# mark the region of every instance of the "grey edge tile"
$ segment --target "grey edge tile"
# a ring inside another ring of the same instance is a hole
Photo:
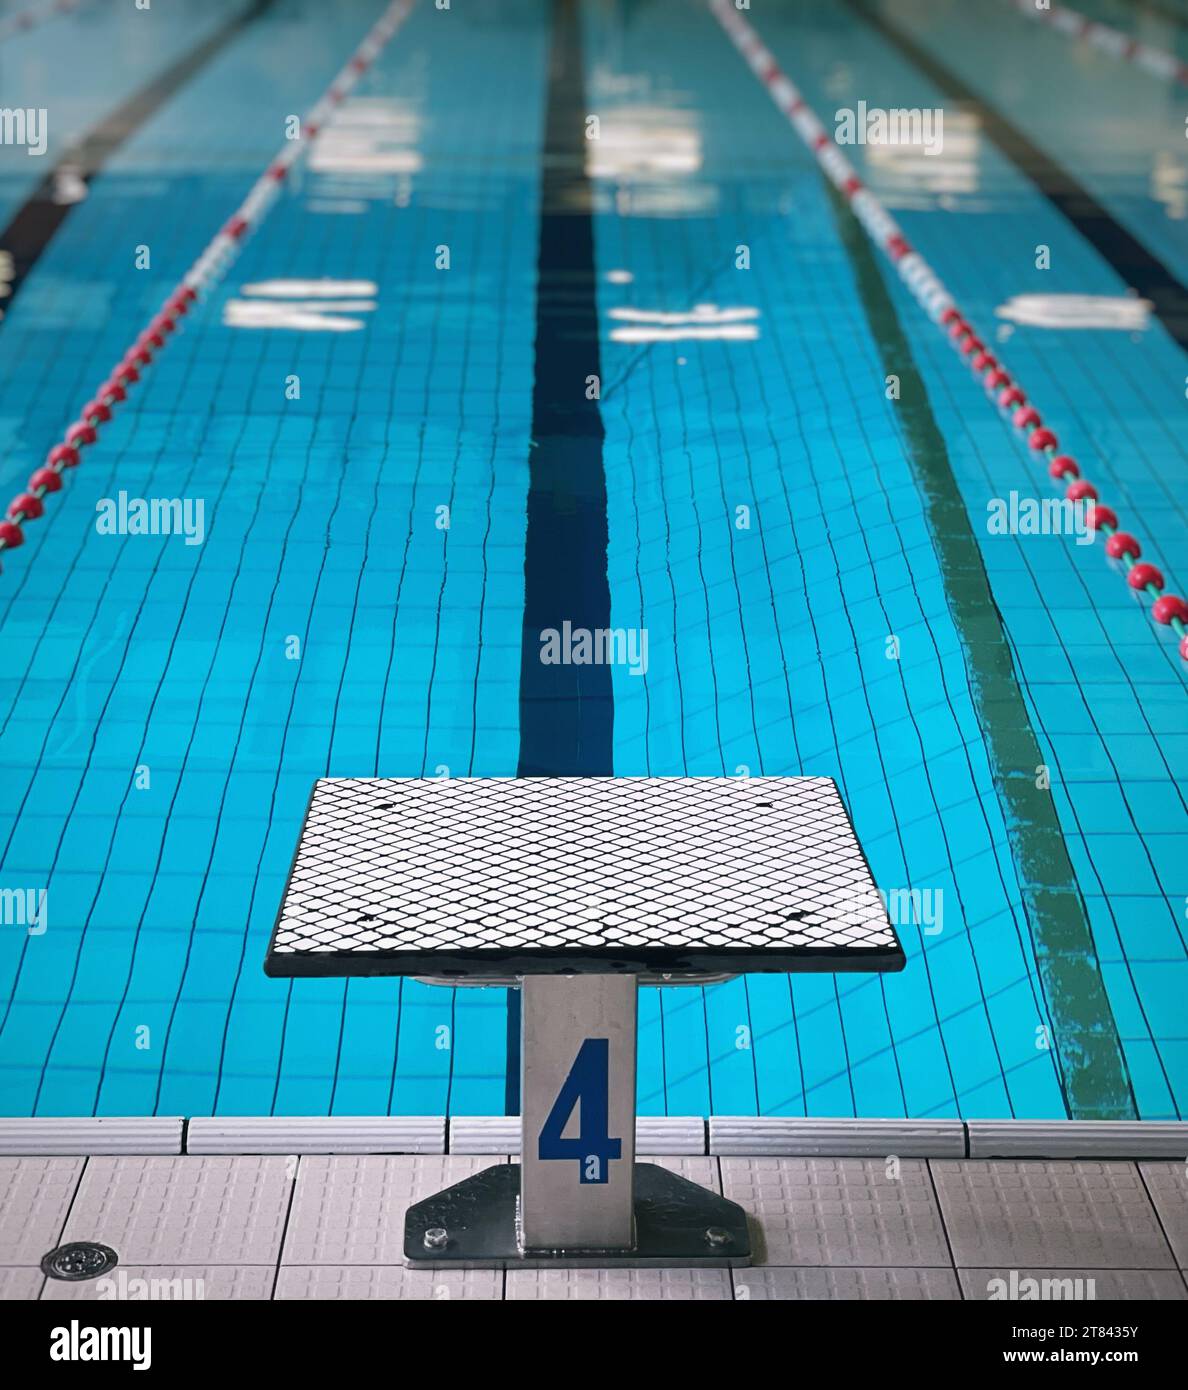
[[[955,1261],[959,1267],[1049,1267],[1070,1270],[1103,1269],[1157,1269],[1173,1267],[1173,1259],[1135,1165],[1127,1162],[998,1160],[955,1162],[934,1159],[931,1164]]]
[[[275,1295],[277,1300],[399,1300],[403,1301],[498,1300],[502,1298],[503,1274],[497,1270],[414,1270],[404,1266],[326,1265],[286,1265],[281,1268]]]
[[[1169,1239],[1176,1259],[1182,1269],[1188,1269],[1188,1161],[1173,1162],[1147,1161],[1139,1164],[1143,1179],[1148,1189],[1161,1223]]]
[[[730,1300],[732,1296],[728,1269],[602,1269],[508,1270],[505,1297],[510,1301],[717,1301]]]
[[[900,1160],[897,1177],[889,1177],[884,1160],[860,1159],[724,1157],[720,1159],[724,1194],[747,1209],[751,1217],[755,1264],[824,1267],[951,1267],[951,1261],[925,1160]]]
[[[1175,1270],[1051,1269],[1029,1267],[1022,1269],[996,1268],[961,1268],[959,1274],[965,1297],[970,1300],[1011,1299],[1072,1301],[1119,1300],[1188,1300],[1188,1289],[1180,1272]]]
[[[0,1267],[0,1301],[21,1300],[30,1301],[38,1298],[44,1278],[39,1268],[32,1266]]]
[[[122,1265],[264,1265],[276,1263],[291,1190],[288,1161],[280,1157],[176,1157],[102,1157],[89,1160],[68,1220],[64,1240],[95,1240],[114,1248]]]
[[[86,1160],[76,1157],[0,1157],[0,1266],[37,1266],[44,1255],[61,1243],[61,1234]]]
[[[183,1301],[188,1302],[229,1300],[244,1301],[271,1300],[276,1273],[273,1265],[121,1265],[100,1279],[72,1282],[48,1279],[41,1295],[42,1301]]]
[[[740,1269],[734,1272],[735,1300],[786,1300],[790,1301],[837,1300],[959,1300],[961,1296],[955,1273],[951,1268],[895,1267],[862,1268],[848,1267],[810,1268],[763,1268]]]
[[[296,1190],[286,1232],[282,1262],[286,1265],[403,1265],[403,1218],[409,1205],[499,1162],[496,1157],[448,1155],[382,1156],[337,1155],[304,1157],[299,1164]]]

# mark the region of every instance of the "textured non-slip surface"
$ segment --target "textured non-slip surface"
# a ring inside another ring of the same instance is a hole
[[[115,1249],[121,1259],[133,1264],[190,1264],[249,1265],[274,1263],[279,1251],[290,1194],[292,1166],[286,1159],[275,1157],[189,1157],[171,1158],[93,1158],[88,1160],[63,1233],[63,1241],[97,1240]]]
[[[902,953],[834,783],[828,778],[322,779],[314,788],[266,965],[271,974],[507,974],[509,970],[778,969],[892,969],[903,965]]]
[[[38,1267],[0,1267],[0,1300],[30,1300],[38,1298],[45,1280]]]
[[[555,1271],[523,1270],[509,1271],[505,1296],[509,1301],[606,1300],[729,1300],[732,1295],[730,1272],[723,1270],[687,1270],[561,1270]]]
[[[938,1160],[931,1164],[955,1260],[969,1266],[1052,1264],[1064,1268],[1174,1268],[1175,1260],[1135,1164],[1118,1162],[954,1161]]]
[[[286,1261],[307,1265],[395,1265],[403,1263],[403,1214],[408,1206],[491,1165],[493,1158],[436,1155],[412,1157],[354,1156],[313,1157],[301,1160],[285,1246]]]
[[[50,1301],[190,1301],[241,1300],[265,1301],[272,1298],[277,1275],[274,1264],[243,1265],[205,1264],[171,1265],[165,1264],[120,1265],[101,1279],[81,1282],[46,1280],[40,1298]]]
[[[0,1158],[0,1266],[37,1264],[41,1256],[56,1245],[74,1196],[83,1167],[83,1160],[74,1158]]]
[[[769,1268],[757,1267],[735,1273],[735,1297],[741,1300],[923,1300],[955,1300],[961,1297],[956,1276],[951,1268],[871,1268],[841,1267]]]
[[[0,1298],[344,1299],[681,1300],[958,1299],[1028,1295],[1025,1280],[1048,1281],[1048,1298],[1182,1299],[1188,1296],[1188,1178],[1178,1164],[1029,1163],[980,1161],[681,1156],[648,1159],[743,1204],[751,1224],[754,1267],[737,1270],[413,1270],[402,1254],[403,1219],[409,1204],[501,1160],[480,1155],[312,1156],[290,1158],[250,1156],[0,1160]],[[70,1239],[94,1239],[115,1249],[121,1261],[105,1280],[73,1285],[44,1280],[38,1262],[46,1251]]]
[[[755,1217],[761,1234],[763,1262],[778,1265],[943,1266],[949,1262],[944,1233],[926,1164],[918,1160],[901,1160],[896,1177],[889,1177],[881,1160],[722,1158],[723,1195],[738,1202]]]
[[[1182,1160],[1178,1162],[1144,1162],[1139,1165],[1140,1174],[1149,1193],[1158,1218],[1166,1234],[1181,1268],[1188,1268],[1188,1203],[1185,1199],[1185,1192],[1188,1187],[1188,1161]]]
[[[1144,1300],[1188,1301],[1188,1285],[1182,1272],[1171,1270],[1001,1267],[992,1269],[960,1269],[959,1274],[964,1297],[969,1300],[988,1299],[1002,1300],[1013,1296],[1020,1299],[1049,1301]]]
[[[471,1271],[449,1270],[426,1272],[391,1264],[378,1266],[321,1264],[315,1265],[287,1264],[280,1269],[275,1298],[287,1300],[387,1300],[498,1299],[502,1298],[503,1276],[501,1272],[480,1270]]]

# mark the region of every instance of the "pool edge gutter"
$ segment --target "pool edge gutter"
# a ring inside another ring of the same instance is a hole
[[[641,1152],[657,1155],[764,1158],[771,1157],[969,1159],[1104,1160],[1182,1159],[1188,1152],[1188,1121],[963,1120],[943,1119],[715,1116],[638,1117],[637,1139]],[[381,1116],[253,1117],[59,1117],[0,1118],[0,1157],[232,1157],[236,1156],[514,1154],[518,1148],[518,1116]]]

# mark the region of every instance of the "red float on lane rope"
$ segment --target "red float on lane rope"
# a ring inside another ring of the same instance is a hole
[[[10,503],[7,510],[9,520],[22,520],[35,519],[43,515],[43,504],[40,498],[32,493],[27,492],[18,495]]]
[[[34,472],[29,478],[29,487],[31,491],[41,494],[59,491],[62,487],[62,480],[59,472],[49,467],[42,467]]]
[[[80,446],[93,444],[97,438],[97,432],[94,426],[85,420],[80,420],[68,428],[66,435],[67,443],[77,450]]]
[[[1152,613],[1156,621],[1162,624],[1170,624],[1174,619],[1184,624],[1188,624],[1188,603],[1178,595],[1164,594],[1153,604]]]
[[[1149,584],[1159,589],[1164,588],[1164,578],[1161,572],[1154,566],[1145,562],[1141,562],[1132,566],[1127,575],[1127,581],[1131,587],[1137,590],[1146,588]]]
[[[1137,560],[1142,554],[1140,545],[1136,538],[1124,531],[1116,531],[1107,539],[1106,546],[1107,555],[1115,559],[1123,559],[1128,555]]]

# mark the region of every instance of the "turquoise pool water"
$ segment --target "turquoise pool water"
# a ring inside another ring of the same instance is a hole
[[[1188,717],[1181,661],[1097,545],[986,532],[986,499],[1037,489],[1027,451],[830,193],[815,164],[709,14],[695,4],[583,4],[579,18],[585,105],[600,121],[586,161],[594,278],[568,284],[596,313],[610,620],[647,636],[647,671],[610,670],[610,760],[615,774],[835,776],[880,886],[900,906],[908,969],[894,977],[771,976],[641,995],[639,1108],[649,1114],[1183,1117],[1188,1107]],[[507,997],[391,980],[268,981],[260,966],[313,778],[326,775],[516,775],[526,735],[548,744],[548,712],[520,705],[551,7],[542,0],[436,8],[422,0],[217,289],[194,312],[0,576],[0,888],[46,893],[46,931],[0,925],[0,1114],[500,1113],[507,1103]],[[937,158],[868,146],[847,151],[978,325],[997,326],[1004,355],[1174,586],[1188,582],[1185,348],[1159,319],[1126,310],[1128,278],[988,132],[985,110],[1007,114],[1182,286],[1188,274],[1184,92],[995,6],[894,3],[877,14],[969,90],[958,101],[858,6],[753,5],[751,20],[824,120],[854,104],[943,108],[946,146]],[[238,200],[383,7],[278,0],[251,17],[116,148],[22,282],[0,327],[0,470],[11,495]],[[6,102],[49,110],[50,160],[245,7],[158,0],[147,15],[97,2],[0,47]],[[203,499],[205,539],[98,534],[95,503],[119,494]],[[35,186],[26,152],[0,147],[0,221],[12,218]],[[1184,28],[1121,4],[1092,12],[1183,52]],[[1098,295],[1113,326],[1066,327],[1069,296]],[[529,566],[529,584],[548,587],[548,547]],[[67,107],[54,94],[63,62],[72,74]]]

